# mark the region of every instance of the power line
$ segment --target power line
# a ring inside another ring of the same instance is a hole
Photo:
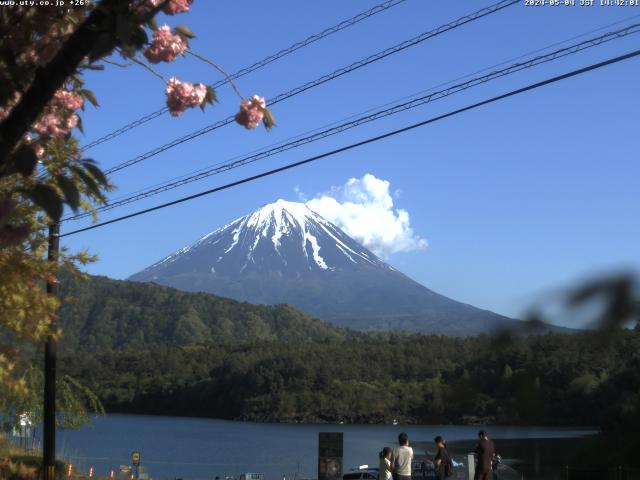
[[[235,80],[263,67],[300,49],[356,24],[379,13],[383,12],[406,1],[407,0],[388,0],[337,24],[321,31],[291,45],[249,66],[243,68],[232,74],[227,78],[222,79],[216,82],[211,86],[215,89],[226,84],[231,80]],[[120,128],[93,141],[82,147],[84,151],[115,138],[168,112],[168,107],[163,107],[123,126]]]
[[[521,60],[529,56],[543,52],[550,49],[604,30],[640,17],[640,13],[616,21],[551,44],[523,53],[519,55],[492,65],[438,84],[410,95],[406,95],[400,98],[349,116],[288,138],[284,140],[270,144],[262,148],[253,150],[244,154],[245,156],[251,154],[262,151],[266,148],[278,146],[284,143],[338,124],[357,117],[394,104],[403,101],[414,98],[425,93],[432,92],[439,88],[467,79],[484,72],[487,72],[515,61]],[[209,167],[205,167],[144,188],[112,198],[110,201],[115,202],[140,194],[150,189],[163,186],[173,181],[180,180],[205,171],[214,166],[222,165],[225,162],[219,162]],[[242,156],[239,155],[228,160],[228,161],[237,159]]]
[[[401,98],[395,101],[405,100],[421,93],[431,91],[436,89],[473,76],[524,58],[530,55],[542,52],[549,49],[587,36],[640,17],[640,14],[629,16],[608,24],[587,31],[560,41],[552,43],[536,49],[508,59],[501,62],[447,81],[431,87],[422,91]],[[391,105],[392,101],[381,106]],[[145,121],[145,116],[141,120]],[[345,119],[352,118],[354,115]],[[117,200],[122,197],[116,197]],[[375,110],[373,108],[368,111]],[[164,182],[158,185],[164,184]]]
[[[502,0],[490,6],[464,16],[456,20],[430,31],[424,32],[417,36],[362,59],[288,91],[280,94],[268,100],[267,104],[271,106],[346,74],[423,42],[429,39],[496,12],[520,2],[520,0]],[[111,174],[146,160],[174,147],[234,122],[236,117],[232,115],[224,119],[200,129],[119,164],[105,171],[106,174]]]
[[[118,222],[211,194],[282,172],[328,157],[400,134],[492,103],[582,74],[633,58],[640,55],[640,49],[610,59],[543,80],[473,104],[413,124],[342,147],[292,163],[201,192],[126,215],[76,230],[60,235],[60,238],[76,234]]]
[[[97,208],[96,212],[103,212],[150,197],[199,180],[246,165],[300,146],[317,141],[359,126],[368,123],[408,110],[419,107],[431,102],[508,75],[562,58],[628,35],[640,32],[640,23],[637,23],[557,50],[510,66],[447,88],[385,108],[349,121],[341,123],[303,137],[299,137],[264,150],[226,162],[222,162],[190,174],[141,191]],[[85,212],[63,219],[63,221],[76,220],[90,216],[94,212]]]

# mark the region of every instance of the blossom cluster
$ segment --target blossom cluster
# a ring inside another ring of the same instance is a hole
[[[32,125],[32,130],[42,136],[60,136],[68,134],[78,123],[78,116],[74,113],[68,116],[64,116],[59,112],[54,111],[43,115]]]
[[[207,94],[207,89],[205,85],[200,83],[196,84],[188,82],[182,82],[174,77],[169,80],[165,91],[167,98],[166,102],[171,115],[176,117],[181,115],[186,109],[204,105]]]
[[[144,51],[144,55],[150,62],[155,64],[161,62],[171,62],[175,60],[177,56],[184,53],[188,46],[186,41],[180,35],[174,35],[168,25],[164,25],[153,32],[153,43]]]
[[[54,97],[45,110],[31,126],[30,130],[36,133],[41,137],[53,137],[67,135],[78,125],[79,118],[75,111],[83,107],[84,101],[82,96],[65,88],[61,88],[55,92]],[[16,92],[13,99],[5,105],[0,108],[0,121],[4,120],[21,98],[20,92]],[[41,157],[44,153],[44,149],[41,142],[42,138],[35,140],[29,135],[25,135],[24,140],[31,145],[38,157]]]
[[[235,117],[236,122],[248,129],[255,129],[260,123],[263,120],[266,108],[266,103],[264,98],[257,95],[255,95],[250,99],[242,101],[240,105],[240,110]]]
[[[24,62],[36,65],[43,66],[50,62],[58,52],[64,42],[74,31],[75,25],[72,23],[66,24],[52,23],[45,35],[43,35],[25,48],[21,54],[19,59]]]
[[[63,88],[56,91],[52,102],[54,106],[70,110],[77,110],[83,107],[84,103],[83,97],[78,94]]]
[[[8,103],[0,107],[0,121],[2,121],[8,117],[13,107],[17,104],[21,97],[21,92],[15,91],[12,99],[7,102]]]
[[[188,47],[188,38],[192,38],[189,30],[183,27],[176,27],[175,34],[168,25],[164,25],[154,30],[152,42],[143,53],[149,62],[155,64],[162,62],[173,62],[180,55],[184,54]],[[215,99],[213,91],[209,91],[205,85],[183,82],[174,77],[168,81],[165,91],[166,97],[166,103],[172,116],[179,117],[186,109],[198,106],[204,108],[205,103],[213,103]],[[262,121],[267,129],[271,128],[275,123],[263,97],[255,95],[249,99],[242,100],[239,111],[235,117],[236,122],[248,129],[255,129]],[[193,0],[168,0],[163,4],[162,11],[167,14],[171,15],[188,11]],[[148,0],[148,4],[154,7],[160,6],[163,0]]]
[[[79,117],[74,111],[83,107],[84,101],[82,97],[76,93],[63,88],[56,91],[53,99],[46,110],[32,126],[32,130],[42,136],[60,136],[68,134],[78,123]]]
[[[166,14],[172,15],[189,11],[189,7],[194,0],[168,0],[161,10]],[[166,0],[149,0],[150,6],[156,7]]]

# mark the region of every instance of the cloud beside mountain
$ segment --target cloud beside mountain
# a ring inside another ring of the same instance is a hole
[[[308,206],[323,217],[338,226],[351,237],[379,256],[386,257],[391,253],[419,250],[428,247],[428,241],[416,235],[411,226],[409,214],[405,209],[394,208],[393,196],[390,192],[390,182],[376,177],[371,174],[366,174],[361,178],[351,178],[344,185],[333,188],[306,202]]]

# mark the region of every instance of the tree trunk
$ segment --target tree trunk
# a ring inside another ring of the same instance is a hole
[[[105,49],[111,51],[116,46],[115,27],[115,18],[109,20],[109,10],[115,10],[116,5],[129,2],[125,0],[105,0],[96,6],[87,18],[63,45],[53,60],[43,67],[38,68],[34,79],[32,83],[8,116],[0,125],[0,177],[6,168],[9,161],[10,154],[53,97],[54,93],[63,86],[66,80],[76,72],[81,62],[94,48],[98,42],[105,42]],[[113,23],[111,31],[104,29],[109,22]]]

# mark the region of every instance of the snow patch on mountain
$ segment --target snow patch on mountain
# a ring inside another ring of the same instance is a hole
[[[491,327],[511,320],[444,297],[417,283],[391,267],[333,223],[324,218],[306,204],[278,200],[205,235],[191,245],[184,247],[153,265],[131,276],[129,280],[158,283],[189,291],[207,292],[248,302],[264,304],[287,303],[321,319],[352,328],[408,330],[441,334],[465,335],[486,332]]]
[[[351,265],[365,265],[392,269],[387,265],[352,239],[330,222],[326,220],[303,203],[291,202],[280,199],[203,236],[192,245],[185,247],[170,255],[148,268],[147,271],[171,264],[179,258],[201,256],[197,253],[209,249],[212,254],[207,256],[207,272],[213,274],[226,271],[223,265],[227,263],[227,274],[231,268],[237,273],[242,273],[252,269],[289,270],[293,268],[318,269],[326,271]],[[197,271],[200,267],[194,264],[193,269]],[[277,260],[270,258],[277,256]]]

